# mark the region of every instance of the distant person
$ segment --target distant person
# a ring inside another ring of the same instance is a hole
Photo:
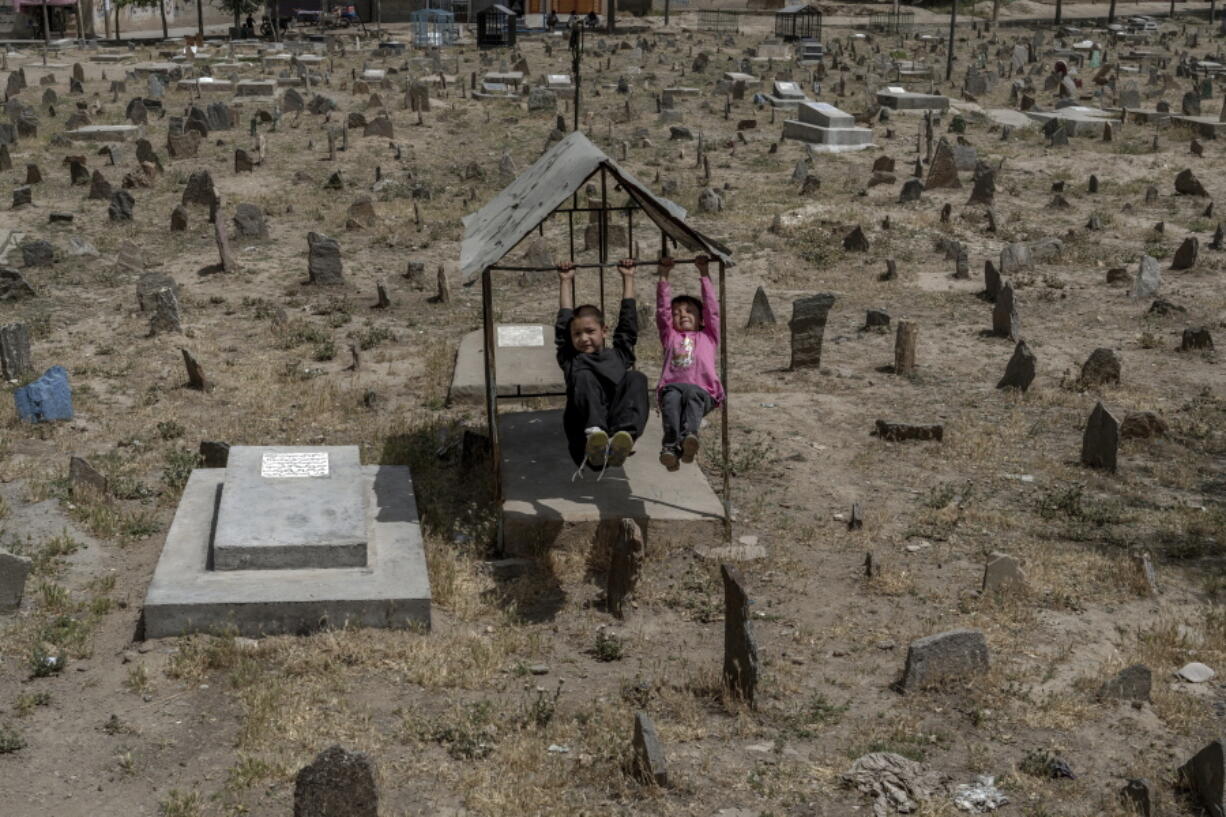
[[[548,32],[552,33],[559,23],[559,19],[555,10],[551,9],[546,19],[546,28]]]
[[[584,24],[589,28],[595,29],[599,24],[599,18],[594,10],[590,10],[584,18]]]
[[[715,290],[709,276],[709,258],[700,255],[694,262],[700,276],[701,299],[685,294],[673,297],[669,278],[674,264],[673,258],[663,257],[658,263],[656,320],[663,351],[663,360],[657,395],[663,426],[663,444],[659,461],[670,471],[677,471],[682,463],[692,463],[699,449],[699,433],[703,417],[724,401],[725,393],[718,374],[717,357],[720,334],[720,318]]]
[[[559,266],[559,309],[555,325],[557,359],[566,383],[566,404],[563,416],[563,426],[570,456],[578,467],[575,476],[581,476],[584,464],[603,473],[605,467],[622,467],[645,427],[649,410],[647,377],[634,369],[638,328],[634,278],[636,261],[624,258],[617,266],[623,282],[623,293],[611,347],[606,346],[608,334],[602,310],[590,303],[574,308],[572,287],[575,271],[572,263]]]
[[[254,37],[255,27],[255,22],[253,17],[249,12],[244,22],[244,28],[243,38],[250,38]]]

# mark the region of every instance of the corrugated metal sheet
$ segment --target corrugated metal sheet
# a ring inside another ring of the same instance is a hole
[[[603,166],[652,221],[679,244],[694,252],[706,253],[731,265],[730,253],[726,247],[696,231],[685,222],[686,211],[674,202],[654,196],[645,186],[615,163],[580,132],[576,130],[551,147],[532,165],[481,209],[463,218],[465,230],[461,248],[460,271],[465,283],[474,281],[485,268],[496,264],[557,208],[565,203]]]

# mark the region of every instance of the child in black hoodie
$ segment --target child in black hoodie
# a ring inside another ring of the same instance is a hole
[[[634,259],[622,259],[617,267],[623,282],[623,295],[611,347],[606,346],[608,332],[602,311],[592,304],[574,307],[572,287],[574,268],[570,263],[559,267],[559,308],[555,329],[558,362],[563,371],[567,388],[563,424],[572,460],[580,467],[585,460],[594,469],[622,466],[645,426],[649,410],[647,377],[634,369],[638,326],[634,285],[635,263]]]

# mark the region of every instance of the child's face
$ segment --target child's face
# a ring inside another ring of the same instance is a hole
[[[682,301],[672,305],[672,320],[674,329],[681,332],[691,332],[698,331],[701,317],[693,303]]]
[[[573,347],[580,353],[589,354],[600,352],[604,348],[605,334],[605,328],[597,318],[591,315],[587,315],[573,319],[570,325],[570,335]]]

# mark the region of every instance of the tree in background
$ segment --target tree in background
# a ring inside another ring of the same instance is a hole
[[[234,28],[239,28],[241,16],[252,15],[264,7],[262,0],[215,0],[217,6],[224,10],[233,14]]]
[[[118,5],[123,5],[127,7],[147,9],[148,8],[158,8],[161,16],[162,31],[164,39],[168,38],[168,28],[165,10],[165,0],[111,0]],[[116,29],[118,37],[118,22],[116,22]]]

